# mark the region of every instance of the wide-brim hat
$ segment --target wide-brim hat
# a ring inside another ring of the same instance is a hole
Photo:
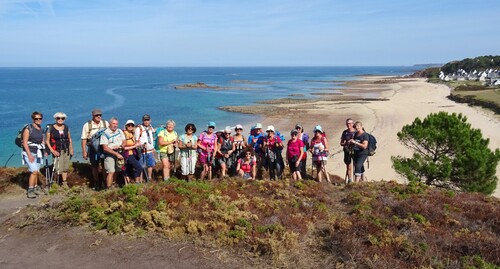
[[[125,124],[125,126],[129,124],[131,124],[135,125],[135,122],[132,120],[127,120]]]
[[[266,131],[270,131],[275,132],[275,129],[273,125],[269,125],[268,127],[267,125]]]
[[[315,126],[313,132],[317,132],[318,131],[322,133],[323,133],[322,127],[320,125],[316,125],[318,126]]]
[[[257,123],[254,127],[254,129],[262,129],[262,124],[261,123]]]

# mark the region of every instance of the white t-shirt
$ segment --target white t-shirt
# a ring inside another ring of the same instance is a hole
[[[135,129],[134,136],[137,142],[138,140],[142,146],[143,145],[146,144],[146,149],[149,151],[154,150],[154,134],[155,130],[150,126],[146,128],[144,125],[138,125]]]

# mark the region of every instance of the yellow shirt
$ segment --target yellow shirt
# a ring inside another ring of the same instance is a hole
[[[163,141],[170,142],[177,140],[177,134],[174,129],[172,132],[168,132],[167,130],[162,130],[158,135],[158,142],[160,137],[163,137]],[[164,153],[172,154],[174,152],[174,148],[173,144],[168,144],[170,145],[163,146],[159,146],[159,152]]]

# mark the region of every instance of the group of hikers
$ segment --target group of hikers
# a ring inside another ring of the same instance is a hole
[[[147,182],[151,180],[157,160],[161,162],[163,180],[167,181],[177,169],[176,161],[179,160],[182,175],[187,181],[195,178],[196,167],[201,167],[200,179],[212,179],[217,172],[220,177],[236,176],[249,180],[263,179],[263,169],[267,170],[270,180],[282,179],[285,165],[289,167],[292,180],[300,180],[307,177],[306,170],[307,153],[311,155],[312,165],[316,171],[316,181],[331,182],[326,166],[329,155],[329,145],[325,133],[320,125],[314,126],[312,138],[305,132],[302,125],[298,123],[290,133],[290,139],[285,143],[285,137],[271,125],[264,128],[259,122],[251,128],[249,137],[245,139],[242,125],[238,124],[234,127],[235,134],[232,134],[233,127],[227,126],[221,131],[216,131],[216,124],[212,121],[208,122],[206,129],[198,135],[196,126],[189,122],[184,128],[184,133],[179,136],[175,130],[175,121],[169,119],[163,127],[154,128],[151,124],[151,118],[148,114],[142,116],[142,123],[138,124],[128,119],[120,130],[118,118],[113,117],[105,121],[101,109],[93,109],[92,118],[82,126],[81,140],[82,158],[90,161],[92,174],[89,185],[94,188],[111,188],[116,181],[117,174],[123,172],[124,184]],[[58,112],[53,115],[55,123],[47,125],[46,129],[42,128],[43,113],[33,112],[31,116],[33,123],[25,126],[19,133],[23,163],[28,165],[30,173],[27,198],[35,198],[43,191],[37,184],[40,169],[47,154],[53,154],[53,171],[62,186],[67,186],[67,176],[74,149],[69,127],[64,123],[67,117],[66,113]],[[347,118],[346,123],[347,127],[341,135],[340,144],[343,148],[346,171],[345,183],[364,181],[364,163],[368,155],[368,136],[360,123]],[[105,172],[103,183],[99,181],[100,165]],[[286,149],[284,159],[281,153]]]

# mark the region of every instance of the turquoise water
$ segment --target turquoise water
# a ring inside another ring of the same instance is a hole
[[[82,125],[90,119],[92,109],[97,107],[102,109],[106,120],[115,115],[120,121],[120,127],[128,118],[140,123],[143,114],[151,114],[154,126],[163,125],[168,118],[177,121],[177,131],[181,133],[186,123],[191,122],[195,123],[199,130],[203,129],[208,121],[216,121],[218,129],[228,125],[233,126],[237,123],[252,123],[258,120],[256,116],[225,112],[216,108],[227,105],[247,105],[262,100],[287,97],[291,94],[303,94],[308,98],[310,93],[327,88],[340,88],[336,82],[354,79],[357,75],[398,75],[412,73],[415,67],[199,67],[167,68],[0,68],[0,115],[3,119],[0,123],[0,165],[5,165],[10,156],[15,155],[6,166],[20,166],[20,149],[14,145],[14,139],[23,124],[32,122],[30,116],[33,111],[41,111],[44,115],[43,124],[53,123],[52,115],[60,110],[68,115],[67,123],[70,128],[75,146],[76,160],[81,157],[80,138]],[[197,82],[203,82],[211,86],[225,87],[223,90],[207,89],[177,90],[174,86]]]

